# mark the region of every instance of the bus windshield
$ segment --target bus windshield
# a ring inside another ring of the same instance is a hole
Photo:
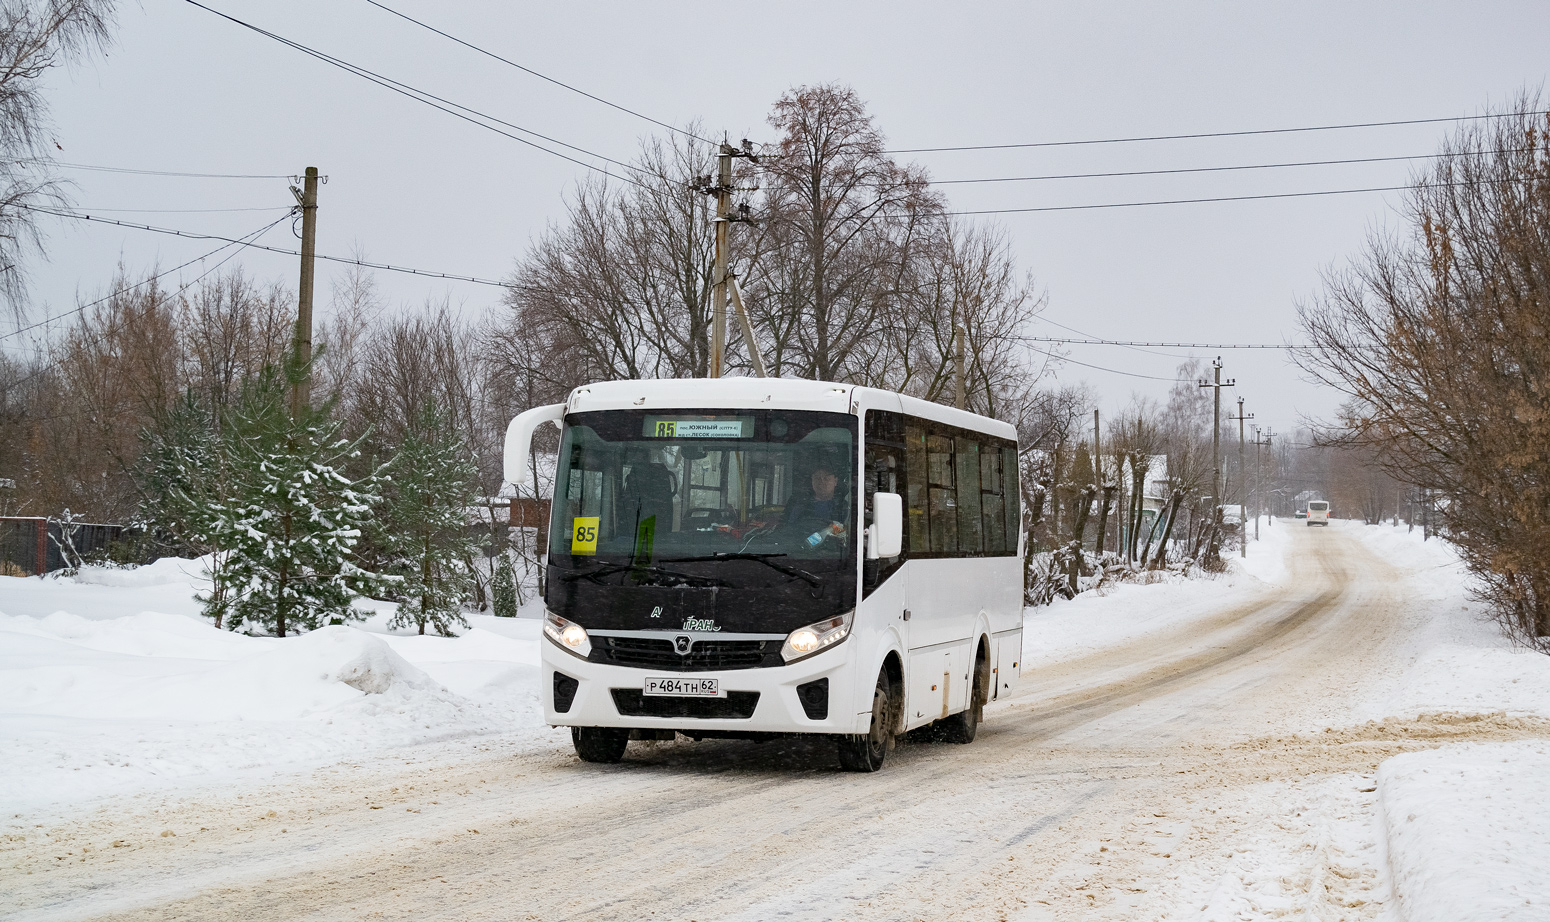
[[[766,566],[739,566],[738,573],[766,572],[771,579],[782,580],[781,570],[833,572],[836,562],[855,559],[854,506],[856,419],[852,415],[812,411],[734,409],[730,410],[611,410],[568,415],[557,468],[550,541],[551,565],[583,575],[630,570],[638,581],[650,571],[705,582],[706,563],[726,559],[753,560]]]

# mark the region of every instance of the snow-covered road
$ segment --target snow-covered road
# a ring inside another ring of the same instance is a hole
[[[1374,777],[1383,759],[1456,741],[1488,742],[1550,739],[1550,722],[1530,714],[1497,711],[1424,714],[1389,704],[1406,698],[1411,668],[1436,618],[1426,579],[1386,562],[1352,529],[1283,529],[1288,577],[1277,585],[1226,594],[1185,617],[1076,656],[1036,663],[1014,698],[992,705],[973,745],[902,744],[876,776],[837,773],[821,748],[792,743],[635,744],[621,766],[582,766],[562,746],[493,737],[438,751],[424,747],[257,784],[120,798],[93,812],[41,823],[0,850],[0,919],[740,919],[1384,919],[1393,917]]]

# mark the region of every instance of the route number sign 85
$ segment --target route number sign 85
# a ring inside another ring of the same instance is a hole
[[[576,555],[596,555],[600,517],[577,517],[573,518],[572,547],[571,554]]]

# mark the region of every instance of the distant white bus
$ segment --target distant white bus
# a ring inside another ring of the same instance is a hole
[[[571,729],[575,750],[586,761],[618,762],[629,740],[829,734],[845,769],[880,769],[896,735],[934,722],[945,738],[966,743],[974,738],[984,705],[1014,687],[1021,654],[1022,529],[1015,428],[1002,422],[881,390],[797,379],[613,381],[576,388],[565,403],[526,411],[510,424],[506,443],[506,478],[526,483],[532,433],[546,420],[562,426],[548,545],[542,680],[546,720]]]
[[[1329,523],[1329,502],[1321,500],[1309,500],[1307,508],[1307,525],[1312,526],[1316,524],[1327,527]]]

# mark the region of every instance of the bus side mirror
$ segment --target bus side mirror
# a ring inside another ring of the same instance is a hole
[[[537,428],[544,422],[550,422],[559,427],[564,413],[564,403],[532,408],[516,416],[508,426],[504,446],[503,471],[505,480],[518,488],[532,477],[528,469],[532,437]]]
[[[902,535],[903,525],[902,498],[896,493],[876,492],[872,497],[873,521],[867,556],[872,559],[897,557],[902,549]]]

